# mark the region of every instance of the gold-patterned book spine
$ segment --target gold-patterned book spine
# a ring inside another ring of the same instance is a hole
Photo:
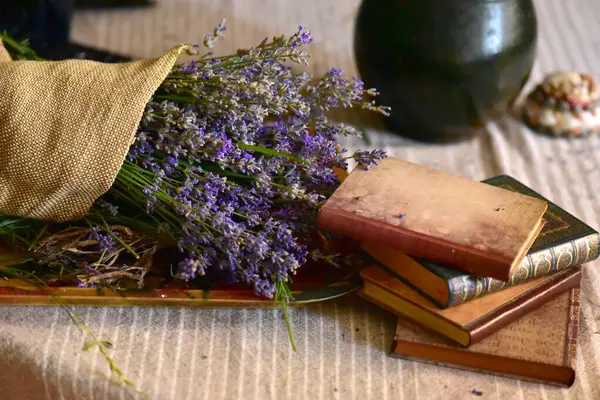
[[[548,209],[544,215],[545,225],[527,255],[514,270],[509,282],[505,282],[487,277],[479,277],[462,273],[456,273],[442,267],[436,267],[432,270],[430,265],[425,264],[425,267],[447,280],[449,293],[447,304],[439,304],[443,307],[448,307],[466,302],[493,292],[565,269],[592,261],[599,257],[600,233],[576,217],[517,180],[507,175],[501,175],[483,181],[484,183],[544,200],[548,205]]]
[[[600,234],[594,233],[559,245],[528,254],[523,260],[509,282],[483,277],[475,277],[471,275],[463,275],[448,281],[449,289],[449,297],[448,306],[454,306],[483,296],[532,279],[554,273],[576,265],[580,265],[598,258],[599,254]]]

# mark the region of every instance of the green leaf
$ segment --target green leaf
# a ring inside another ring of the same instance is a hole
[[[251,145],[247,144],[243,144],[237,143],[236,146],[240,148],[271,156],[278,157],[288,158],[288,159],[308,165],[313,165],[309,161],[297,156],[288,153],[276,151],[262,146]]]
[[[88,351],[95,347],[97,343],[93,341],[86,340],[82,349],[84,351]]]
[[[0,32],[0,37],[3,41],[4,45],[13,59],[21,57],[28,60],[32,60],[43,61],[43,59],[37,56],[33,50],[29,46],[27,41],[18,42],[8,35],[7,32]]]
[[[255,177],[250,175],[247,175],[227,170],[223,169],[219,167],[207,165],[201,165],[201,168],[206,171],[214,173],[222,176],[234,178],[247,179],[255,179]]]
[[[114,346],[113,345],[110,341],[105,340],[93,341],[95,340],[90,340],[85,342],[83,347],[82,350],[84,351],[88,351],[93,348],[97,345],[102,347],[106,349],[110,349]]]
[[[172,101],[176,103],[183,104],[193,104],[202,102],[200,100],[190,96],[186,96],[170,94],[156,94],[152,97],[156,100],[161,100]]]
[[[114,346],[113,345],[110,341],[103,340],[99,341],[99,343],[103,348],[110,349]]]
[[[9,217],[5,216],[0,218],[0,235],[8,235],[13,233],[18,230],[28,228],[28,227],[24,219],[17,217]]]

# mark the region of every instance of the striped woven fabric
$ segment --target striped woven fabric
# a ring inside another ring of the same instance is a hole
[[[472,398],[474,388],[484,399],[600,399],[600,262],[585,267],[577,382],[570,390],[388,358],[386,354],[397,322],[393,316],[352,296],[291,311],[298,349],[292,351],[278,310],[119,308],[77,308],[92,330],[100,337],[113,341],[115,361],[148,399],[399,399]],[[224,17],[228,23],[227,39],[216,47],[220,54],[259,42],[266,36],[293,32],[300,23],[314,32],[313,60],[308,70],[319,73],[334,65],[355,74],[351,48],[353,21],[359,0],[309,0],[289,2],[274,0],[159,0],[154,8],[109,12],[85,12],[75,16],[73,38],[83,43],[141,57],[155,57],[175,43],[201,38]],[[600,176],[600,139],[554,140],[534,134],[513,119],[488,126],[487,133],[471,142],[440,147],[420,145],[385,133],[372,120],[355,121],[369,125],[370,147],[383,147],[392,155],[479,180],[502,173],[508,173],[595,227],[600,229],[600,199],[596,191]],[[106,364],[97,352],[81,352],[84,338],[63,310],[55,307],[0,307],[0,386],[2,399],[117,399],[142,398],[142,394],[127,393],[105,379]],[[558,69],[574,69],[600,76],[600,3],[596,0],[537,0],[540,34],[538,59],[528,88],[549,72]],[[343,143],[352,150],[366,145],[361,141]]]

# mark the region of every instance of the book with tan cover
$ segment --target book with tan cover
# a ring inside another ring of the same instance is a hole
[[[359,292],[360,296],[399,316],[410,319],[431,330],[446,337],[463,346],[470,346],[480,341],[531,311],[580,284],[581,276],[581,266],[576,267],[518,285],[451,308],[441,309],[382,267],[371,266],[362,270],[360,274],[364,282]]]
[[[479,343],[468,348],[457,347],[444,338],[431,333],[409,321],[400,319],[390,353],[391,356],[433,364],[549,384],[568,387],[574,383],[576,375],[577,336],[579,327],[579,287],[575,287],[495,333]]]
[[[378,241],[399,249],[407,254],[478,275],[508,281],[513,272],[527,252],[543,226],[542,217],[548,206],[543,200],[394,158],[388,158],[367,171],[360,167],[355,168],[319,211],[318,224],[322,230],[344,235],[360,241],[366,240]]]

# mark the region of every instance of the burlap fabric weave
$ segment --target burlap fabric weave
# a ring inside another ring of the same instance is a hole
[[[178,45],[158,58],[125,63],[109,64],[85,60],[47,61],[11,61],[4,49],[0,49],[0,215],[12,215],[57,222],[79,219],[85,215],[95,200],[111,187],[134,139],[137,128],[148,100],[167,76],[185,45]]]

